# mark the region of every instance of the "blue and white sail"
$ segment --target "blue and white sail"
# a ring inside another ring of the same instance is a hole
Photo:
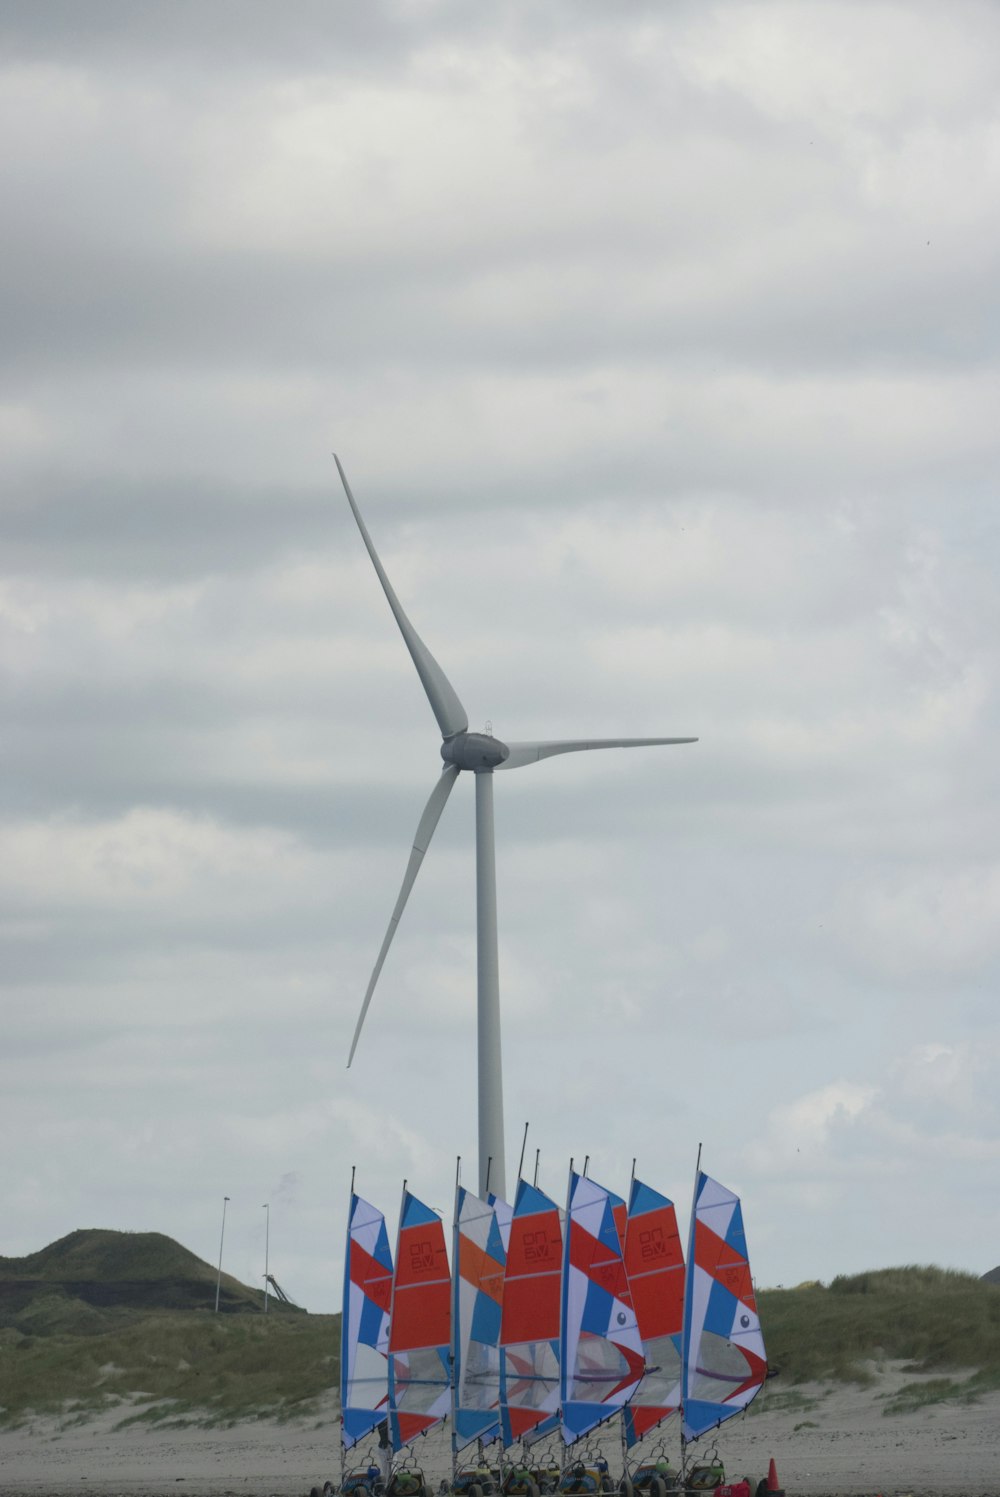
[[[767,1362],[753,1288],[739,1197],[699,1170],[697,1179],[689,1249],[685,1299],[683,1353],[682,1440],[693,1440],[748,1406],[767,1377]]]
[[[457,1190],[453,1245],[452,1314],[452,1371],[453,1447],[457,1451],[476,1439],[486,1443],[499,1438],[500,1329],[506,1253],[495,1207],[461,1187]]]
[[[645,1370],[643,1348],[625,1268],[616,1208],[625,1206],[621,1199],[586,1177],[571,1170],[567,1218],[563,1250],[560,1370],[561,1382],[562,1438],[569,1446],[622,1409],[637,1388]]]
[[[388,1368],[388,1336],[392,1282],[392,1257],[383,1213],[352,1192],[350,1205],[345,1260],[343,1308],[341,1327],[341,1378],[342,1438],[345,1451],[372,1432],[387,1416]]]

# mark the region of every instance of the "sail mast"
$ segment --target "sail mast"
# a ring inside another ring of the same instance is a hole
[[[343,1300],[340,1335],[340,1398],[341,1408],[340,1461],[341,1489],[344,1481],[346,1451],[345,1440],[344,1412],[346,1405],[346,1374],[348,1365],[347,1340],[349,1321],[349,1312],[348,1303],[350,1288],[351,1234],[356,1166],[352,1163],[345,1241]]]
[[[451,1346],[450,1350],[451,1368],[450,1388],[452,1421],[451,1442],[452,1487],[457,1483],[457,1441],[458,1381],[460,1362],[459,1327],[460,1323],[460,1231],[459,1224],[460,1198],[461,1156],[457,1156],[453,1216],[451,1308]],[[487,1180],[490,1173],[487,1166]]]
[[[681,1463],[680,1478],[682,1485],[685,1477],[686,1445],[684,1434],[684,1411],[687,1400],[689,1376],[690,1324],[691,1320],[696,1228],[696,1216],[702,1144],[699,1140],[696,1162],[689,1229],[688,1250],[685,1271],[683,1332],[682,1339],[682,1364],[679,1407],[680,1423]]]

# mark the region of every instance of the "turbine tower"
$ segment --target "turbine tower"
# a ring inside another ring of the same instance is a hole
[[[421,816],[403,882],[365,994],[348,1059],[350,1067],[377,981],[421,864],[453,786],[462,770],[475,774],[476,821],[478,1105],[479,1191],[484,1198],[488,1188],[501,1196],[505,1195],[504,1137],[497,936],[493,790],[493,770],[520,768],[554,755],[596,749],[696,743],[694,737],[598,739],[504,743],[489,734],[469,733],[467,713],[452,685],[411,624],[393,590],[369,534],[337,454],[333,454],[356,523],[442,733],[441,757],[445,765]]]

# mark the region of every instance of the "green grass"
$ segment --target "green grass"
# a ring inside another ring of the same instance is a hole
[[[212,1269],[160,1234],[72,1234],[41,1254],[0,1263],[0,1425],[21,1423],[36,1412],[60,1415],[64,1429],[111,1409],[121,1422],[144,1426],[226,1424],[257,1418],[322,1421],[331,1417],[330,1395],[338,1383],[339,1317],[280,1312],[259,1314],[260,1296],[234,1281],[229,1307],[247,1312],[215,1315],[210,1309],[148,1308],[148,1302],[183,1281],[215,1288]],[[767,1384],[751,1412],[784,1410],[804,1417],[822,1408],[823,1391],[802,1384],[847,1381],[864,1387],[874,1382],[873,1370],[892,1360],[920,1379],[884,1401],[884,1412],[900,1416],[940,1402],[967,1401],[1000,1387],[1000,1288],[967,1275],[934,1268],[911,1267],[882,1270],[784,1290],[762,1291],[757,1299],[770,1362],[781,1374]],[[100,1297],[110,1286],[134,1294],[131,1304]],[[99,1277],[101,1266],[116,1277],[110,1285]]]
[[[983,1369],[962,1380],[944,1377],[927,1379],[907,1385],[888,1398],[882,1411],[884,1416],[913,1413],[931,1405],[946,1403],[970,1404],[976,1402],[982,1394],[1000,1389],[1000,1370]]]
[[[162,1233],[133,1233],[100,1229],[79,1229],[36,1253],[19,1258],[0,1258],[0,1325],[22,1326],[23,1313],[41,1300],[50,1299],[46,1313],[51,1317],[73,1313],[55,1306],[58,1297],[103,1309],[120,1305],[150,1310],[214,1308],[218,1270]],[[222,1274],[220,1308],[228,1313],[260,1310],[262,1291],[248,1288],[230,1275]],[[275,1314],[295,1313],[294,1308],[275,1302]],[[81,1334],[86,1329],[81,1319],[77,1328]]]
[[[780,1368],[781,1386],[828,1379],[863,1384],[872,1382],[871,1365],[899,1359],[910,1363],[912,1372],[931,1372],[975,1368],[985,1376],[1000,1375],[1000,1289],[971,1275],[932,1267],[903,1267],[836,1278],[828,1287],[816,1284],[789,1290],[766,1290],[758,1295],[760,1315],[771,1365]]]
[[[217,1316],[203,1312],[138,1312],[115,1310],[103,1312],[105,1329],[81,1335],[56,1330],[44,1335],[27,1335],[15,1329],[0,1330],[0,1424],[17,1424],[34,1412],[59,1413],[76,1420],[105,1409],[120,1407],[123,1420],[225,1423],[252,1417],[299,1418],[319,1416],[322,1396],[338,1385],[339,1316]],[[140,1408],[128,1401],[138,1394]]]
[[[17,1278],[52,1280],[97,1280],[120,1279],[136,1281],[163,1279],[182,1276],[215,1282],[215,1273],[211,1266],[164,1234],[152,1232],[125,1232],[97,1228],[77,1230],[37,1252],[21,1258],[0,1258],[0,1279]]]

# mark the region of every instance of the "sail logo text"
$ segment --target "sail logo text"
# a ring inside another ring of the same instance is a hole
[[[525,1233],[523,1240],[524,1255],[527,1262],[535,1263],[548,1260],[552,1257],[551,1247],[545,1229],[536,1229],[535,1231]]]
[[[435,1254],[433,1242],[425,1241],[417,1243],[411,1243],[409,1246],[410,1264],[411,1269],[415,1274],[432,1270],[434,1266]]]
[[[641,1258],[645,1260],[665,1256],[666,1247],[662,1228],[655,1227],[641,1232],[639,1238]]]

